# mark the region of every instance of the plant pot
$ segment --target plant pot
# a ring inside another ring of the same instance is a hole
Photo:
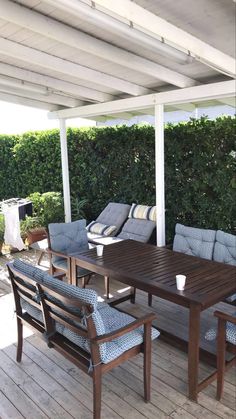
[[[28,230],[27,235],[27,241],[29,245],[33,243],[37,242],[46,238],[47,238],[47,232],[45,228],[39,227],[40,228],[36,228]]]

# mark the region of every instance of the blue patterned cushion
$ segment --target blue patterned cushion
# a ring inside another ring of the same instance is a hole
[[[227,322],[226,329],[226,341],[232,344],[236,345],[236,325],[233,324],[229,322]],[[215,328],[211,328],[213,329],[208,330],[206,334],[205,335],[205,339],[209,341],[215,340],[217,335],[217,329]]]
[[[203,229],[188,227],[180,224],[176,224],[174,241],[173,244],[173,250],[183,253],[211,260],[212,259],[214,243],[215,241],[216,231],[212,230]]]
[[[133,203],[131,208],[129,214],[128,218],[141,219],[152,221],[156,222],[156,206],[151,207],[153,206],[140,205]]]
[[[19,260],[15,260],[14,265],[15,269],[30,277],[39,283],[49,287],[53,290],[57,292],[62,292],[65,297],[78,299],[92,305],[94,309],[92,316],[96,330],[98,335],[101,335],[105,333],[105,329],[101,317],[97,308],[97,294],[94,290],[88,289],[82,289],[76,286],[65,283],[55,278],[38,268],[32,266],[24,262]],[[101,356],[102,354],[104,356],[106,349],[106,344],[102,344],[100,347]],[[80,315],[80,310],[73,307],[67,307],[70,311],[76,313],[77,311]],[[60,301],[56,300],[62,307],[63,305]],[[66,338],[67,331],[65,331]],[[85,340],[81,338],[83,341]]]
[[[143,342],[143,327],[141,327],[120,337],[115,339],[111,342],[106,343],[106,352],[101,355],[101,359],[103,363],[107,363],[116,358],[129,349]],[[105,333],[109,333],[118,329],[136,320],[131,316],[125,313],[120,312],[112,307],[105,303],[103,303],[98,305],[98,310],[103,322],[105,329]],[[70,340],[76,344],[80,346],[80,342],[76,334],[67,329],[66,333],[66,337]],[[152,339],[157,338],[160,334],[158,330],[152,328]],[[84,349],[90,352],[89,345],[87,341]],[[65,334],[65,331],[62,333]]]
[[[227,264],[234,265],[236,266],[236,236],[231,234],[226,233],[222,231],[218,230],[216,233],[216,241],[214,249],[213,258],[213,260]]]

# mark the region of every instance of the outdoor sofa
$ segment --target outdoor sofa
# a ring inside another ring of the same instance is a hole
[[[101,397],[102,375],[140,352],[144,354],[144,395],[145,401],[150,401],[151,349],[151,341],[159,336],[160,332],[152,327],[152,321],[156,318],[155,314],[151,313],[137,319],[104,303],[98,303],[96,291],[89,289],[82,289],[76,286],[68,284],[31,265],[20,260],[16,260],[8,264],[8,268],[15,301],[18,337],[16,361],[21,362],[23,342],[23,325],[25,324],[41,335],[50,348],[54,348],[86,373],[93,378],[93,419],[99,419],[101,415]]]

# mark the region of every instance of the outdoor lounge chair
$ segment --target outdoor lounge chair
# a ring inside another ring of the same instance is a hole
[[[217,338],[217,371],[209,377],[213,380],[217,375],[217,399],[220,400],[223,394],[224,378],[224,374],[232,365],[236,363],[236,312],[234,316],[218,311],[213,314],[218,318],[218,328],[211,329],[206,333],[205,338],[208,340],[213,340]],[[232,352],[235,356],[229,361],[225,360],[226,351]]]
[[[18,336],[16,361],[21,362],[23,341],[23,325],[25,324],[41,334],[49,347],[55,349],[90,376],[93,380],[93,419],[99,419],[101,415],[101,399],[102,375],[108,371],[141,352],[144,356],[144,401],[150,401],[151,351],[151,341],[159,336],[159,332],[151,326],[156,316],[152,313],[136,319],[129,315],[111,307],[105,303],[98,304],[95,290],[82,289],[72,285],[64,283],[54,278],[41,270],[19,260],[15,260],[8,265],[11,282],[15,300]]]
[[[108,239],[115,236],[120,232],[121,228],[127,219],[131,207],[127,204],[110,202],[100,214],[95,221],[92,221],[87,227],[88,241],[95,244],[106,244],[108,237]],[[105,238],[104,243],[102,242]]]

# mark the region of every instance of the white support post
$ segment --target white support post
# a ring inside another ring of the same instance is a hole
[[[60,119],[60,138],[61,152],[62,172],[63,186],[64,206],[65,218],[65,222],[71,222],[71,211],[70,190],[69,175],[68,154],[67,144],[66,127],[66,120],[64,119]]]
[[[156,187],[156,205],[157,213],[156,228],[157,232],[156,236],[157,246],[159,247],[165,245],[165,193],[164,170],[164,105],[160,104],[155,106],[155,165]]]

